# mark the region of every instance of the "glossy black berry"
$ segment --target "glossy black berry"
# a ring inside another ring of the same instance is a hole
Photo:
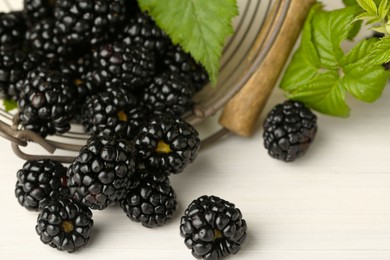
[[[137,134],[140,127],[144,120],[145,111],[140,107],[137,98],[125,89],[119,87],[115,88],[109,87],[104,91],[95,95],[89,96],[86,100],[85,104],[82,108],[81,113],[82,124],[87,132],[95,135],[131,139]]]
[[[182,119],[173,117],[169,114],[165,114],[150,120],[140,131],[135,140],[135,144],[138,157],[138,160],[144,164],[147,170],[164,172],[167,174],[174,173],[174,174],[182,172],[184,168],[196,158],[200,145],[200,141],[197,130]]]
[[[142,97],[143,102],[150,113],[157,114],[169,113],[177,117],[181,117],[184,113],[188,111],[193,107],[194,103],[193,99],[194,89],[187,79],[181,77],[175,72],[168,71],[155,77],[152,83],[145,88]]]
[[[25,19],[27,23],[30,27],[34,25],[36,23],[44,19],[48,18],[52,18],[53,16],[54,11],[53,11],[55,0],[24,0],[23,3],[23,12]]]
[[[70,165],[67,172],[69,189],[72,197],[91,208],[100,210],[112,205],[117,201],[121,199],[125,196],[127,188],[131,186],[132,177],[135,167],[133,147],[128,141],[105,137],[91,137],[85,146],[80,150],[79,154]]]
[[[24,35],[26,30],[25,21],[22,12],[11,12],[9,13],[0,13],[0,50],[16,50],[21,48],[23,44],[24,40]]]
[[[138,181],[138,184],[128,190],[125,198],[121,200],[120,205],[128,217],[135,222],[140,222],[144,227],[152,228],[164,225],[172,216],[176,209],[177,202],[176,201],[176,194],[171,186],[168,178],[164,178],[163,180],[147,176],[149,177],[143,177],[139,176],[135,177]]]
[[[60,163],[52,160],[29,160],[22,166],[24,167],[17,172],[17,181],[15,191],[16,198],[21,205],[29,210],[38,210],[52,200],[57,200],[62,196],[66,196],[69,194],[66,181],[66,173],[67,169]]]
[[[75,113],[76,105],[76,90],[70,85],[68,80],[59,72],[46,69],[38,68],[28,73],[26,80],[24,82],[20,95],[20,99],[18,103],[20,112],[19,116],[23,127],[39,134],[44,137],[56,133],[66,133],[70,128],[70,122]]]
[[[270,111],[265,120],[263,125],[264,129],[263,137],[264,139],[264,145],[270,155],[274,158],[288,162],[293,161],[305,153],[313,141],[317,131],[317,118],[302,102],[287,100],[282,104],[278,104]]]
[[[86,245],[90,237],[91,229],[93,225],[92,214],[90,209],[80,203],[69,198],[62,198],[51,202],[42,209],[37,219],[36,231],[43,243],[62,251],[72,252]]]
[[[229,254],[236,254],[240,249],[246,238],[247,226],[246,222],[242,217],[241,211],[233,204],[216,196],[202,196],[192,202],[185,211],[185,215],[181,218],[180,227],[181,236],[185,238],[185,245],[192,250],[193,256],[199,259],[212,260],[217,260]]]
[[[98,86],[107,87],[115,85],[120,85],[128,89],[133,90],[138,89],[150,83],[155,73],[155,57],[154,53],[142,47],[129,45],[122,42],[118,42],[116,43],[103,45],[98,50],[94,52],[94,61],[97,65],[97,67],[93,74],[93,79]]]

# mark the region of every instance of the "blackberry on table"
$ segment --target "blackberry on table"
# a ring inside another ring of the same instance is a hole
[[[52,200],[58,200],[60,197],[69,195],[66,182],[66,173],[67,169],[59,162],[51,160],[28,160],[17,173],[17,181],[15,191],[16,198],[21,205],[29,210],[36,210],[40,209]]]
[[[152,228],[164,225],[172,216],[176,209],[177,202],[176,201],[176,195],[173,189],[170,185],[169,179],[166,177],[161,180],[145,175],[148,177],[142,176],[144,177],[138,176],[134,178],[138,179],[138,184],[128,190],[124,199],[120,200],[120,206],[132,221],[139,222],[145,227]]]
[[[38,68],[30,72],[29,72],[23,86],[18,103],[20,112],[19,115],[22,126],[26,129],[31,130],[39,134],[43,137],[56,133],[66,133],[70,128],[70,122],[75,112],[76,105],[75,101],[76,93],[67,80],[61,73],[44,68]]]
[[[195,89],[196,92],[200,91],[209,81],[208,75],[204,67],[199,63],[194,60],[191,55],[187,53],[178,45],[174,45],[171,43],[167,48],[166,52],[163,53],[158,61],[159,61],[158,70],[161,71],[165,71],[167,70],[178,73],[182,77],[188,79]]]
[[[276,105],[269,113],[266,118],[263,125],[264,129],[263,137],[264,139],[264,145],[271,157],[285,161],[290,162],[303,155],[307,150],[313,141],[317,131],[317,117],[302,103],[298,101],[287,100],[284,103]]]
[[[134,154],[133,147],[128,141],[106,137],[97,137],[93,136],[88,140],[86,145],[81,149],[79,154],[73,161],[69,167],[67,172],[68,180],[68,184],[71,196],[78,201],[86,205],[92,209],[97,209],[102,210],[120,200],[125,196],[127,188],[131,186],[132,178],[135,169]]]
[[[185,211],[185,215],[181,218],[180,227],[181,236],[185,238],[185,245],[192,250],[193,256],[199,259],[212,260],[217,260],[229,254],[236,254],[240,249],[246,238],[247,226],[246,222],[242,217],[241,211],[233,204],[216,196],[205,196],[200,197],[192,202]]]
[[[113,30],[120,27],[122,23],[126,21],[126,7],[125,0],[108,0],[104,1],[88,0],[57,0],[54,13],[57,23],[57,27],[65,44],[70,45],[86,43],[96,46],[108,40],[110,33],[114,33]]]
[[[93,72],[93,79],[98,86],[104,87],[108,87],[116,85],[121,85],[126,88],[133,91],[150,83],[155,73],[155,54],[142,47],[129,45],[123,42],[117,42],[115,43],[102,45],[98,50],[94,52],[94,61],[97,65],[97,69]]]
[[[23,44],[24,40],[24,35],[26,31],[25,21],[22,12],[12,12],[6,13],[0,12],[0,50],[16,50],[21,48]]]
[[[143,96],[142,100],[149,112],[153,114],[158,114],[169,113],[175,116],[180,117],[186,112],[192,108],[194,104],[193,99],[194,90],[191,84],[184,78],[180,77],[178,73],[172,72],[165,72],[155,77],[150,85],[149,85],[144,89]]]
[[[176,174],[182,172],[184,168],[196,158],[200,145],[200,141],[197,130],[182,119],[173,117],[169,114],[165,114],[152,119],[144,125],[135,139],[135,145],[139,161],[143,163],[146,169],[152,171],[159,171],[168,174],[172,173]]]
[[[36,231],[43,243],[62,251],[73,252],[86,245],[89,240],[92,226],[93,226],[92,213],[90,209],[78,202],[70,198],[62,198],[51,202],[45,206],[43,208],[38,216],[37,220]]]
[[[119,87],[115,88],[109,87],[106,90],[94,95],[88,97],[81,111],[81,118],[84,129],[89,133],[100,136],[107,136],[120,138],[133,139],[144,120],[144,110],[139,105],[137,98],[125,89]]]
[[[56,0],[24,0],[23,3],[23,11],[24,17],[27,23],[30,27],[32,26],[39,21],[40,21],[47,18],[52,18],[54,13],[53,8],[54,8],[54,4]]]

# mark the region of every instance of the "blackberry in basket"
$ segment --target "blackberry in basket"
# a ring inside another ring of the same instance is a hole
[[[78,202],[70,198],[61,198],[55,201],[54,201],[43,207],[37,219],[36,231],[43,243],[62,251],[73,252],[86,245],[89,240],[92,226],[93,226],[92,213],[90,209]]]
[[[118,42],[101,46],[98,50],[94,52],[94,61],[97,65],[97,69],[93,72],[93,78],[96,84],[101,87],[108,87],[116,85],[121,85],[130,90],[136,90],[150,83],[155,73],[155,54],[143,47],[130,45],[123,42]]]
[[[82,107],[81,114],[82,125],[86,131],[92,134],[100,136],[107,136],[120,138],[133,139],[144,120],[145,110],[139,106],[137,98],[124,88],[116,87],[118,88],[109,87],[104,91],[95,95],[89,96],[86,100],[85,105]]]
[[[21,48],[23,44],[24,40],[24,35],[26,30],[25,21],[22,12],[16,12],[4,13],[0,12],[0,50],[16,50]]]
[[[126,21],[126,7],[125,0],[108,0],[104,1],[86,0],[57,0],[54,13],[57,23],[57,27],[65,44],[70,45],[87,43],[96,46],[99,44],[108,40],[111,32],[122,25],[122,23]]]
[[[145,175],[138,175],[135,177],[137,184],[135,185],[127,191],[125,198],[120,201],[120,206],[132,221],[139,222],[145,227],[152,228],[164,225],[172,216],[176,209],[177,202],[176,201],[176,195],[167,177],[160,178],[156,178],[151,175],[147,174]]]
[[[36,210],[40,209],[52,200],[58,200],[60,197],[69,195],[66,180],[66,173],[67,169],[59,162],[51,160],[28,160],[17,173],[17,181],[15,191],[16,198],[21,205],[29,210]]]
[[[290,162],[302,156],[307,150],[313,141],[317,131],[317,118],[302,102],[288,100],[283,103],[276,105],[268,114],[264,122],[264,131],[263,135],[265,148],[267,149],[270,156],[277,159]]]
[[[185,215],[181,218],[180,227],[180,232],[182,237],[184,237],[186,246],[192,250],[193,256],[199,259],[212,260],[219,259],[230,254],[236,254],[240,249],[246,238],[247,226],[246,222],[242,217],[241,211],[233,204],[216,196],[205,196],[200,197],[192,202],[185,211]]]
[[[26,21],[29,26],[31,27],[36,23],[47,18],[52,18],[54,14],[54,4],[56,0],[24,0],[23,3],[23,13]]]
[[[176,117],[180,117],[194,106],[193,97],[195,90],[187,79],[180,77],[180,75],[175,72],[167,71],[155,77],[152,83],[144,89],[142,100],[148,110],[149,111],[154,114],[158,114],[169,113]]]
[[[70,128],[70,122],[75,113],[76,105],[75,99],[76,95],[75,89],[70,85],[68,80],[60,73],[56,71],[52,71],[46,68],[38,68],[28,73],[26,80],[24,82],[18,103],[20,112],[19,115],[22,126],[26,129],[34,131],[43,137],[57,133],[66,133]]]
[[[198,136],[198,133],[195,128],[180,118],[175,118],[169,114],[165,114],[152,119],[148,122],[142,128],[135,139],[135,145],[139,162],[143,163],[146,169],[150,171],[156,171],[163,172],[166,174],[174,173],[175,174],[182,172],[184,168],[196,158],[200,145],[200,140]]]
[[[126,141],[107,137],[93,137],[88,140],[86,145],[82,147],[78,155],[69,166],[67,174],[68,178],[68,184],[71,196],[92,209],[97,209],[102,210],[118,201],[124,197],[127,189],[131,186],[132,178],[135,168],[134,153],[132,144]]]

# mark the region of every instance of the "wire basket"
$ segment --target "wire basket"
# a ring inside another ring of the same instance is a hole
[[[269,95],[298,36],[305,17],[309,8],[314,0],[303,0],[299,1],[293,0],[238,0],[240,14],[234,21],[235,33],[226,42],[221,61],[221,69],[217,86],[207,86],[194,97],[196,105],[184,117],[187,121],[195,126],[223,110],[220,120],[221,128],[201,141],[205,144],[209,144],[229,132],[233,132],[242,135],[249,135],[257,118]],[[82,130],[82,126],[74,124],[69,132],[65,134],[51,136],[44,138],[28,130],[24,130],[20,125],[18,116],[16,112],[6,112],[1,106],[0,111],[0,135],[12,142],[12,148],[16,155],[24,159],[40,159],[49,158],[68,163],[75,157],[70,155],[69,151],[77,152],[89,137]],[[23,0],[0,0],[0,11],[21,10]],[[19,147],[34,143],[44,148],[48,153],[44,154],[26,153]],[[235,128],[237,123],[242,124],[245,130]],[[60,150],[66,153],[57,152]]]

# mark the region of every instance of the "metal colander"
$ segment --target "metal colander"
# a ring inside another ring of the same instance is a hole
[[[222,110],[224,110],[220,119],[221,129],[216,131],[212,135],[203,138],[202,142],[206,145],[221,137],[229,131],[241,135],[250,135],[254,124],[272,89],[294,44],[309,8],[314,0],[238,0],[240,12],[239,16],[235,18],[234,23],[235,33],[226,42],[221,62],[221,70],[217,86],[207,86],[199,93],[195,97],[196,106],[184,116],[187,121],[194,125],[198,125]],[[80,125],[72,125],[71,131],[62,135],[51,136],[44,139],[31,131],[22,129],[16,112],[6,112],[1,106],[0,111],[0,135],[12,142],[13,151],[20,157],[26,159],[36,159],[49,158],[69,163],[73,158],[70,151],[77,152],[89,136],[84,133]],[[22,10],[22,0],[0,0],[0,11]],[[48,153],[44,154],[26,153],[19,147],[29,145],[35,143],[44,148]]]

